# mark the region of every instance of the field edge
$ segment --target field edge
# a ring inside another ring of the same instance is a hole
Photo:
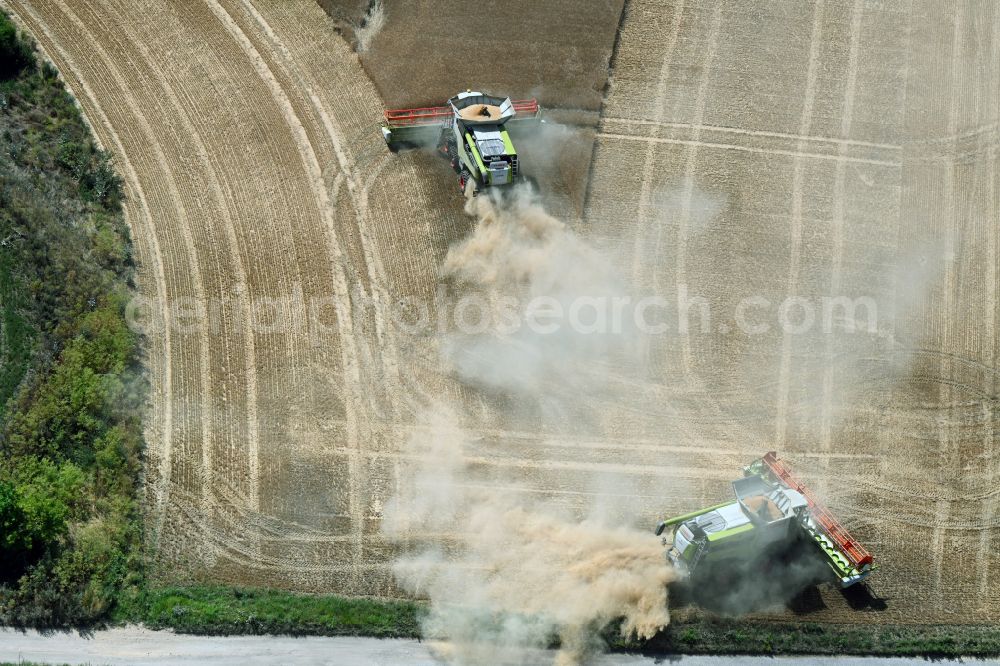
[[[141,624],[150,629],[169,629],[184,634],[225,636],[242,635],[345,636],[422,639],[420,624],[426,606],[423,602],[304,594],[267,589],[207,586],[151,588],[142,602],[118,612],[116,624]],[[719,617],[701,617],[675,621],[649,641],[622,639],[613,625],[602,633],[612,652],[657,656],[681,654],[702,655],[851,655],[943,658],[1000,656],[1000,628],[978,625],[888,625],[799,623]]]

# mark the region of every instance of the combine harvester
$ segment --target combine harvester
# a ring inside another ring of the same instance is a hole
[[[521,177],[521,165],[507,127],[511,123],[523,124],[542,122],[541,110],[536,100],[513,101],[509,98],[496,97],[469,90],[449,99],[446,106],[386,111],[382,134],[389,148],[394,152],[400,148],[433,145],[450,159],[451,165],[458,175],[462,193],[476,195],[485,187],[515,184]]]
[[[792,476],[790,470],[772,451],[743,469],[745,477],[732,482],[736,500],[670,519],[660,523],[655,531],[658,536],[671,527],[672,543],[665,536],[663,545],[669,545],[667,557],[684,578],[703,570],[718,571],[717,566],[736,569],[740,564],[791,546],[801,540],[810,541],[818,547],[842,588],[846,588],[866,579],[873,570],[873,558],[815,498],[809,490]]]

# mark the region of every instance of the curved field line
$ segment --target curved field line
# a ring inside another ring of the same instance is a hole
[[[376,119],[380,117],[379,99],[368,82],[355,83],[342,69],[322,67],[315,45],[323,42],[315,5],[244,3],[255,20],[243,22],[268,36],[268,40],[257,39],[258,50],[271,53],[271,66],[281,80],[290,82],[292,102],[318,148],[328,140],[341,167],[354,177],[354,187],[348,187],[346,192],[354,205],[351,220],[338,216],[342,236],[358,238],[370,285],[371,310],[358,316],[358,326],[374,323],[374,346],[359,344],[359,365],[369,391],[369,403],[359,405],[366,418],[358,420],[361,432],[348,459],[348,492],[355,531],[355,560],[360,563],[365,557],[363,526],[366,522],[366,455],[364,441],[383,428],[388,416],[418,411],[418,398],[434,399],[429,388],[402,376],[398,355],[399,342],[393,329],[386,325],[388,308],[392,306],[387,285],[393,284],[382,256],[392,259],[394,276],[407,287],[404,275],[418,275],[422,282],[433,282],[435,271],[418,249],[423,237],[431,238],[430,228],[400,255],[391,250],[385,256],[377,240],[394,242],[415,237],[409,219],[431,208],[434,203],[422,201],[419,175],[406,157],[391,159],[379,137]],[[393,165],[392,177],[398,180],[399,194],[387,201],[378,176],[388,165]],[[381,398],[388,402],[388,415],[373,403]],[[329,45],[336,57],[346,46],[339,42]],[[414,363],[407,361],[407,370],[412,372]],[[354,175],[364,169],[364,180]],[[398,467],[390,476],[399,479]],[[439,375],[439,366],[434,366],[433,375]],[[429,225],[432,217],[423,214]]]
[[[178,211],[178,225],[186,253],[191,259],[191,275],[196,298],[203,299],[206,293],[199,266],[194,241],[187,222],[189,217],[175,179],[174,171],[161,146],[155,132],[131,92],[124,92],[125,104],[142,130],[147,142],[155,151],[160,173],[164,175],[162,182],[167,186],[169,199],[175,201]],[[84,23],[60,0],[54,0],[52,6],[58,6],[80,34],[88,35],[96,53],[115,80],[124,82],[128,79],[102,45],[101,40],[94,38]],[[210,362],[208,324],[203,320],[199,326],[198,343],[200,362],[200,380],[203,394],[207,394],[211,383],[209,374]],[[202,445],[202,465],[204,469],[211,469],[211,403],[203,401],[199,411],[208,413],[208,419],[204,413],[200,414]],[[129,91],[128,83],[121,85],[122,91]],[[206,484],[202,478],[202,493],[206,493]]]
[[[229,255],[238,284],[247,284],[247,274],[240,256],[234,221],[226,204],[222,186],[216,169],[212,164],[200,131],[196,128],[161,69],[151,66],[147,71],[153,75],[163,93],[164,99],[170,104],[174,117],[179,120],[184,130],[185,138],[194,142],[197,156],[209,181],[209,192],[216,202],[216,209],[222,217],[222,226],[228,246]],[[255,345],[254,337],[247,318],[242,318],[244,325],[241,344],[245,350],[244,372],[247,385],[246,399],[247,419],[247,436],[253,450],[259,449],[259,435],[257,421],[257,398],[258,394]],[[130,47],[138,52],[143,62],[150,63],[154,62],[152,55],[142,40],[128,38],[128,32],[122,29],[117,36],[119,43],[126,41]],[[210,479],[212,466],[211,446],[206,444],[203,461],[206,477]],[[237,294],[244,312],[250,309],[249,296],[244,289]],[[205,482],[202,496],[211,496],[212,485]],[[119,5],[117,10],[126,16],[131,7]],[[203,423],[206,428],[210,426],[210,419],[204,419]],[[100,25],[101,21],[97,17],[91,25]],[[109,39],[115,39],[115,35],[109,35]]]
[[[208,7],[239,46],[266,85],[296,139],[296,147],[309,176],[311,187],[319,202],[320,215],[333,241],[326,246],[332,255],[330,261],[333,272],[335,293],[342,299],[349,298],[348,280],[344,272],[344,261],[336,236],[332,208],[322,175],[322,170],[306,131],[296,113],[288,96],[251,41],[221,4],[215,0],[209,0]],[[339,330],[346,383],[345,388],[350,395],[344,402],[348,424],[347,435],[349,444],[357,447],[359,426],[354,405],[361,401],[357,395],[361,382],[357,351],[352,333],[352,315],[348,308],[339,308],[337,326]],[[257,490],[259,503],[259,451],[251,453],[256,473],[254,486]],[[357,474],[351,474],[352,483],[357,478]]]
[[[208,7],[253,64],[258,74],[267,86],[280,109],[288,127],[296,137],[296,146],[311,179],[311,188],[318,198],[325,227],[334,233],[333,213],[329,195],[324,184],[320,164],[303,125],[296,114],[289,97],[250,40],[225,9],[218,0],[208,0]],[[342,334],[345,362],[345,373],[353,379],[355,388],[360,382],[360,378],[355,347],[351,333],[352,327],[350,310],[343,310],[338,318],[338,326]],[[343,298],[349,295],[348,283],[343,267],[343,257],[338,243],[334,242],[329,245],[334,273],[336,293]],[[353,410],[349,409],[347,423],[353,423]]]
[[[223,161],[220,165],[230,205],[239,216],[238,237],[253,269],[246,287],[249,296],[271,297],[262,285],[275,285],[280,295],[301,294],[304,286],[315,278],[312,268],[301,265],[312,253],[315,240],[304,231],[298,237],[296,221],[309,220],[314,211],[309,204],[316,201],[315,190],[297,194],[299,168],[305,183],[310,182],[307,166],[294,142],[294,130],[281,113],[280,102],[267,95],[263,101],[251,97],[258,85],[266,90],[266,83],[248,62],[239,45],[204,6],[187,3],[173,3],[185,30],[189,25],[196,33],[210,37],[219,57],[235,70],[230,76],[241,84],[235,90],[247,95],[230,100],[234,91],[222,89],[213,77],[217,76],[215,62],[204,63],[213,78],[212,92],[223,104],[224,112],[234,120],[250,115],[261,120],[260,125],[249,119],[240,125],[253,129],[253,140],[261,144],[259,159],[238,160],[233,153],[227,156],[237,164],[231,166],[224,161],[230,146],[217,145],[215,151]],[[299,356],[307,353],[297,336],[286,336],[284,347],[274,344],[261,344],[257,349],[257,373],[288,374],[293,384],[298,381]],[[260,447],[253,444],[247,456],[252,502],[258,508],[260,501]],[[249,408],[260,411],[256,404],[263,399],[280,402],[275,383],[264,380],[257,383],[257,394]],[[258,213],[261,190],[269,183],[282,183],[281,199],[267,198],[266,216]],[[289,137],[264,125],[275,118],[289,129]],[[283,312],[279,325],[293,327],[300,324],[291,313]],[[228,456],[241,456],[242,441],[230,439]],[[289,269],[281,259],[283,245],[295,261]],[[266,419],[251,414],[253,428]],[[323,265],[330,265],[328,255],[323,253]],[[284,229],[286,218],[290,218],[291,229]],[[236,400],[245,399],[246,392],[241,391]],[[189,98],[199,92],[188,91]]]
[[[215,143],[212,154],[225,188],[226,206],[232,210],[235,221],[237,252],[249,266],[246,284],[236,283],[239,300],[271,297],[267,286],[278,289],[277,296],[301,292],[301,286],[314,275],[302,270],[303,248],[298,238],[284,229],[287,219],[292,225],[311,212],[308,207],[314,196],[298,192],[299,167],[305,180],[306,174],[289,136],[264,125],[282,117],[276,103],[272,108],[269,95],[250,105],[246,99],[220,87],[228,84],[227,78],[240,82],[236,90],[248,97],[264,87],[253,68],[246,67],[237,43],[216,21],[203,6],[176,2],[178,27],[205,38],[223,61],[219,67],[232,67],[233,72],[219,72],[211,58],[189,58],[189,63],[204,66],[211,77],[211,87],[202,101],[199,90],[186,90],[184,86],[197,87],[198,83],[182,70],[176,91],[195,108],[213,102],[222,104],[218,117],[235,119],[253,115],[240,125],[253,134],[254,153],[248,145],[246,156],[239,155],[239,142]],[[246,496],[256,513],[260,507],[260,446],[256,435],[259,424],[268,422],[268,415],[260,413],[260,400],[280,401],[275,382],[258,379],[258,375],[287,373],[295,383],[300,363],[295,354],[303,354],[297,338],[289,336],[275,344],[265,337],[259,345],[254,341],[253,396],[240,382],[241,377],[222,375],[219,382],[236,402],[246,402],[249,446],[245,447],[239,432],[231,432],[221,455],[238,467],[223,470],[240,472],[241,460],[247,467]],[[293,313],[281,312],[278,327],[294,327],[296,323]],[[267,196],[267,183],[282,183],[281,195]],[[246,523],[244,529],[254,530],[261,519],[259,515]],[[212,486],[225,482],[224,473],[212,478]],[[257,330],[245,329],[252,340],[259,334]],[[215,234],[225,234],[229,245],[231,228]],[[282,260],[285,253],[290,253],[292,263]],[[222,425],[232,431],[236,427],[230,423]],[[213,117],[210,108],[205,123]],[[241,350],[249,357],[249,348]]]
[[[137,239],[139,248],[145,248],[144,255],[151,260],[157,299],[161,306],[160,315],[163,328],[163,343],[153,347],[162,353],[162,362],[153,367],[159,374],[159,382],[153,382],[155,392],[159,386],[160,399],[153,401],[153,418],[148,430],[155,432],[158,426],[161,449],[158,461],[158,472],[153,493],[156,508],[153,535],[155,548],[163,523],[171,485],[172,463],[173,408],[171,319],[166,296],[168,290],[163,258],[156,234],[152,230],[152,215],[137,173],[124,148],[124,144],[102,109],[99,99],[73,64],[70,57],[36,14],[18,0],[0,0],[0,4],[21,20],[36,39],[42,52],[63,72],[71,73],[73,79],[65,78],[66,84],[81,105],[81,110],[102,146],[108,145],[117,159],[125,179],[127,199],[136,201],[139,208],[135,215],[145,220],[145,224],[140,224],[126,216],[133,236]]]
[[[322,167],[306,124],[308,120],[306,109],[297,108],[296,90],[284,87],[279,77],[290,78],[297,88],[305,87],[301,79],[291,76],[281,59],[265,53],[255,44],[252,35],[240,26],[233,10],[227,10],[219,0],[210,0],[209,7],[251,61],[281,109],[287,125],[292,130],[300,156],[307,169],[312,189],[318,199],[320,214],[330,240],[328,244],[334,273],[335,291],[343,302],[351,297],[346,269],[346,259],[341,249],[335,211],[326,188]],[[354,534],[354,565],[359,564],[363,554],[362,537],[364,522],[361,462],[359,458],[361,442],[368,420],[359,416],[358,411],[364,411],[365,400],[361,392],[364,381],[361,376],[373,364],[365,346],[359,346],[351,334],[364,335],[360,322],[348,308],[341,308],[338,316],[346,381],[344,387],[348,396],[345,402],[347,426],[346,435],[349,447],[357,450],[348,460],[348,488]],[[348,158],[340,147],[340,140],[331,120],[324,123],[340,166],[355,212],[355,222],[363,230],[364,197],[356,194],[357,187]],[[271,38],[271,50],[282,54],[282,47],[268,24],[252,5],[244,4],[266,36]],[[363,238],[362,250],[371,286],[372,259]],[[381,328],[376,315],[376,331]],[[314,107],[321,107],[313,96]],[[379,348],[388,346],[380,343]]]
[[[319,66],[313,53],[318,36],[317,20],[312,17],[319,13],[315,6],[290,4],[268,5],[267,12],[247,0],[242,0],[282,57],[282,66],[295,76],[328,139],[342,169],[348,176],[348,191],[354,204],[353,229],[346,232],[359,237],[370,284],[381,380],[391,383],[386,392],[393,412],[405,394],[400,386],[401,374],[398,350],[399,342],[392,328],[386,324],[386,309],[392,306],[388,288],[390,275],[375,237],[381,225],[390,225],[394,236],[407,227],[398,224],[408,211],[404,205],[390,211],[371,206],[370,196],[380,173],[392,160],[380,139],[377,119],[381,117],[381,108],[376,91],[369,81],[345,81],[337,69]],[[400,182],[415,183],[420,182],[412,166],[407,172]],[[329,46],[342,51],[345,57],[353,57],[345,44],[337,40]],[[365,89],[365,96],[353,89],[360,85]],[[351,140],[348,131],[361,134]]]
[[[140,127],[138,131],[142,133],[142,139],[136,139],[134,135],[129,139],[139,145],[152,146],[155,154],[153,157],[155,163],[159,164],[162,169],[166,163],[164,159],[161,146],[155,140],[150,133],[148,123],[145,122],[145,118],[140,116],[135,109],[134,100],[130,97],[125,100],[125,105],[132,109],[133,116],[139,119],[140,123]],[[148,201],[163,198],[164,199],[158,179],[152,188],[144,191],[144,198]],[[191,409],[187,407],[187,396],[179,393],[179,401],[172,401],[171,406],[175,407],[178,403],[185,407],[184,412],[184,416],[180,421],[186,423],[191,414]],[[205,333],[202,328],[199,332],[200,352],[201,356],[202,380],[204,381],[205,376],[204,351]],[[192,251],[192,245],[189,234],[181,233],[188,251],[184,256],[193,262]],[[102,74],[96,77],[96,83],[100,86],[106,79],[102,76],[106,69],[105,65],[97,65],[96,70]],[[200,276],[194,271],[195,293],[204,294],[203,290],[199,291],[200,281]],[[199,480],[188,474],[181,479],[182,482],[188,484],[195,483]],[[150,211],[156,210],[158,215],[164,215],[169,217],[169,213],[160,213],[164,208],[150,205]],[[134,158],[138,160],[139,166],[143,167],[143,171],[155,171],[156,169],[150,169],[142,162],[142,158]],[[133,135],[136,133],[130,126],[124,130],[127,135]],[[176,482],[176,475],[173,471],[171,466],[170,478],[172,483]],[[174,182],[170,181],[170,187],[174,196],[170,198],[176,199],[176,188],[172,187]],[[59,21],[61,15],[56,13],[51,16],[55,21]],[[172,365],[170,372],[179,367],[183,367],[183,365]],[[153,524],[159,526],[161,522],[158,518]],[[79,26],[74,24],[74,32],[79,29]],[[203,427],[201,435],[205,435],[206,430]],[[112,86],[112,95],[117,89]],[[72,17],[64,17],[72,22]],[[171,453],[175,450],[171,443]],[[101,51],[106,59],[107,53]],[[191,273],[191,268],[188,268],[186,272]],[[90,62],[90,58],[86,57],[87,62]],[[173,423],[178,419],[172,419]],[[185,226],[184,231],[188,231]],[[175,276],[176,278],[176,270],[174,270]],[[70,63],[71,67],[75,65]],[[172,461],[172,453],[170,458]]]
[[[156,91],[146,90],[147,98],[142,101],[148,106],[139,109],[132,93],[117,106],[108,108],[107,116],[115,116],[111,109],[121,108],[128,112],[129,120],[133,125],[139,125],[144,131],[138,132],[120,117],[101,117],[98,127],[107,127],[112,133],[121,132],[128,134],[127,141],[124,136],[115,146],[114,153],[125,157],[124,161],[128,164],[135,159],[127,146],[139,144],[151,144],[155,139],[148,130],[150,123],[147,119],[154,117],[147,114],[147,109],[151,109],[161,122],[161,127],[177,125],[171,135],[180,139],[181,145],[174,141],[171,145],[187,153],[173,154],[167,160],[170,170],[180,163],[187,167],[194,166],[199,175],[208,185],[195,187],[190,191],[180,192],[176,189],[181,181],[174,175],[163,170],[163,153],[160,149],[160,160],[146,160],[142,166],[144,173],[168,173],[168,177],[152,181],[157,189],[157,201],[170,200],[174,209],[193,201],[192,208],[183,215],[188,219],[196,208],[208,217],[199,242],[203,240],[209,244],[200,247],[209,247],[208,262],[215,258],[213,275],[223,277],[226,272],[236,273],[237,285],[245,284],[247,271],[242,266],[239,244],[245,241],[254,244],[255,229],[246,229],[244,220],[230,215],[232,202],[242,206],[237,197],[244,196],[239,191],[231,192],[226,187],[229,183],[220,182],[219,176],[225,178],[227,174],[217,168],[218,164],[202,139],[206,135],[199,126],[197,120],[192,120],[183,109],[190,101],[182,87],[184,83],[175,78],[176,68],[167,67],[160,70],[155,66],[149,69],[144,69],[145,61],[154,61],[149,47],[157,40],[143,39],[135,26],[119,26],[122,37],[112,34],[112,30],[101,32],[105,25],[113,25],[112,21],[102,20],[93,10],[99,3],[82,3],[74,8],[85,20],[74,17],[72,22],[62,21],[66,27],[72,25],[72,33],[89,36],[100,48],[87,51],[87,58],[95,58],[93,54],[104,55],[107,50],[113,50],[116,58],[124,55],[137,65],[135,71],[124,72],[121,68],[121,58],[115,63],[105,63],[100,67],[101,75],[95,78],[91,74],[82,72],[75,74],[80,81],[99,80],[103,86],[108,79],[106,74],[135,76],[130,82],[132,89],[141,90],[157,83]],[[168,497],[171,488],[181,493],[184,489],[173,484],[181,480],[178,474],[191,479],[197,478],[193,474],[207,481],[211,480],[212,462],[203,458],[200,466],[185,455],[177,446],[184,447],[183,433],[177,429],[171,419],[181,407],[175,402],[166,412],[167,419],[161,433],[164,443],[161,448],[164,455],[159,462],[162,469],[159,481],[155,483],[159,490],[156,502],[159,508],[170,504]],[[141,243],[149,229],[155,230],[149,237],[156,243],[161,231],[168,240],[173,226],[176,232],[176,224],[170,223],[171,217],[166,208],[149,200],[142,190],[144,182],[139,174],[139,167],[130,166],[125,174],[130,185],[141,193],[141,199],[146,206],[144,218],[141,222],[131,219],[137,238]],[[237,441],[230,439],[231,451],[234,444],[244,449],[254,449],[256,439],[256,417],[254,403],[261,388],[257,389],[255,354],[248,353],[240,357],[244,367],[238,388],[244,389],[247,393],[236,398],[248,402],[248,438]],[[186,405],[198,408],[204,433],[206,429],[218,426],[214,423],[222,419],[213,419],[205,409],[208,401],[218,395],[224,401],[233,395],[225,385],[228,381],[223,373],[220,380],[213,388],[224,389],[225,393],[219,394],[204,387],[189,392],[185,397]],[[171,380],[184,375],[183,367],[167,355],[168,370],[164,373],[166,382],[154,378],[154,387],[158,392],[164,385],[169,389]],[[211,498],[213,488],[209,488],[209,495],[203,495],[200,501],[202,508],[196,514],[204,521],[210,512],[217,512],[220,505]],[[224,268],[217,261],[223,254],[215,253],[212,245],[213,233],[215,238],[222,235],[220,246],[229,248],[232,265]],[[244,513],[242,530],[263,524],[263,517],[250,511]],[[166,304],[170,294],[174,293],[168,276],[161,279],[162,284],[158,286],[161,304]],[[274,352],[281,353],[282,349],[271,349],[268,356],[260,357],[267,365],[265,369],[281,368],[282,364]],[[234,337],[222,343],[239,345],[241,351],[246,352],[253,349],[253,337],[251,333],[244,341]],[[157,528],[154,535],[158,539],[165,518],[164,513],[158,508],[152,513]],[[216,363],[212,371],[226,373],[225,360],[214,351]],[[175,261],[172,268],[181,270],[174,275],[186,274],[190,277],[195,272]],[[59,31],[54,31],[47,40],[61,45],[66,37],[58,35]],[[185,350],[180,341],[170,340],[168,351]],[[240,232],[250,234],[244,239],[240,239],[234,230],[240,224],[244,225]],[[270,149],[270,137],[266,136],[267,143],[262,143],[276,158],[279,154]],[[247,293],[240,289],[238,300],[246,303]],[[257,488],[257,471],[252,469],[253,488]],[[243,500],[235,503],[241,510],[245,508],[246,495]],[[269,270],[276,262],[263,263],[264,270]],[[187,244],[188,251],[180,256],[190,256],[192,241]],[[251,504],[256,505],[258,501],[256,493],[252,493]],[[166,263],[161,260],[160,273],[166,272]],[[203,454],[211,455],[210,445],[203,448]],[[94,100],[100,99],[96,94],[89,90],[89,96]],[[298,365],[291,363],[290,372],[295,373]],[[257,457],[254,453],[250,462],[256,467]],[[119,95],[105,95],[106,98],[121,99]],[[276,163],[288,163],[287,159],[277,158]],[[344,182],[344,177],[338,174],[336,182]],[[279,219],[280,212],[275,210],[272,217]],[[156,353],[154,359],[164,358],[164,354]],[[157,401],[154,407],[159,408],[165,402]],[[260,250],[250,250],[251,254],[261,254]],[[196,292],[205,292],[203,284]],[[329,264],[337,265],[337,261],[328,260]],[[109,13],[114,16],[116,9],[110,9]],[[148,146],[151,151],[160,146]],[[224,483],[226,479],[216,479],[220,483]],[[72,49],[63,49],[67,55]],[[169,312],[163,317],[169,321]],[[209,365],[203,364],[203,373]],[[189,409],[185,416],[193,415]],[[138,200],[140,196],[134,196],[132,200]],[[224,517],[220,511],[216,517]],[[227,426],[227,422],[222,422],[223,428]],[[337,320],[343,322],[345,318],[341,317]],[[86,103],[86,96],[80,98]],[[163,221],[169,222],[164,228]],[[36,35],[40,30],[32,30]],[[100,105],[92,102],[100,110]],[[135,139],[143,135],[144,139]],[[245,335],[250,329],[244,329]],[[222,221],[216,222],[215,217]],[[214,88],[214,82],[209,85]],[[217,435],[223,432],[211,433]],[[235,506],[230,503],[227,507]]]
[[[304,72],[270,24],[250,0],[240,0],[270,42],[272,49],[281,56],[275,60],[288,77],[298,81],[317,115],[333,149],[350,197],[368,275],[369,288],[375,301],[375,325],[379,351],[379,362],[388,367],[390,374],[398,379],[399,367],[395,342],[389,339],[390,334],[381,311],[389,299],[385,286],[388,282],[388,275],[380,255],[375,249],[367,223],[368,213],[368,185],[358,181],[354,158],[346,147],[336,115],[330,113],[311,82],[303,78]],[[293,77],[293,71],[300,75]]]

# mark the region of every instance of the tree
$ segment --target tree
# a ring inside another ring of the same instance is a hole
[[[8,515],[11,521],[11,530],[3,541],[26,554],[41,551],[62,541],[68,530],[67,523],[73,517],[76,507],[83,499],[86,480],[83,470],[68,461],[58,465],[46,459],[26,458],[20,464],[14,475],[16,484],[8,492]],[[5,484],[10,488],[12,484]]]
[[[13,484],[0,480],[0,549],[4,554],[23,549],[23,538],[24,516],[20,506],[18,493]]]

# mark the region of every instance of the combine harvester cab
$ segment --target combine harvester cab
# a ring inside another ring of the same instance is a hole
[[[664,539],[664,545],[668,545],[667,557],[682,576],[690,576],[700,567],[716,563],[749,559],[770,549],[803,537],[819,547],[841,586],[845,588],[867,579],[873,569],[873,557],[840,524],[803,484],[795,479],[788,468],[772,451],[763,457],[744,468],[744,478],[732,482],[736,500],[664,521],[655,529],[658,536],[671,527],[672,540]]]
[[[463,193],[477,194],[485,187],[508,185],[518,182],[521,177],[521,167],[518,154],[510,135],[508,124],[526,125],[529,121],[542,122],[541,111],[536,100],[515,101],[468,90],[449,99],[446,106],[437,107],[386,111],[382,134],[391,151],[395,151],[403,147],[434,146],[449,159],[459,178],[459,186]]]

